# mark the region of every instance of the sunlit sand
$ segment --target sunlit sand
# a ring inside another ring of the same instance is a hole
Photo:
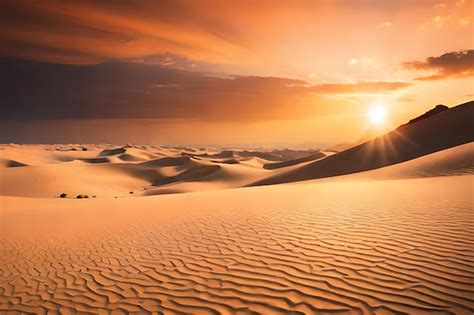
[[[473,175],[396,180],[341,181],[272,186],[137,198],[106,198],[85,200],[8,197],[1,197],[1,300],[0,309],[39,313],[50,311],[75,312],[150,312],[207,314],[250,313],[348,313],[470,314],[473,306],[474,215],[472,211],[472,191]]]

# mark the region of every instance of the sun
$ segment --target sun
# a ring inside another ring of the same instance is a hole
[[[369,109],[367,114],[369,122],[374,125],[382,125],[385,123],[387,114],[386,111],[385,107],[381,105],[378,105],[374,106]]]

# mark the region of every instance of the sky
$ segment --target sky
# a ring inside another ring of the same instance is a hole
[[[0,8],[0,141],[26,143],[75,143],[206,144],[219,145],[317,147],[360,141],[367,134],[386,132],[439,104],[454,106],[474,99],[474,53],[473,0],[432,1],[428,0],[277,1],[261,0],[175,0],[171,1],[131,0],[103,1],[1,0]],[[367,114],[374,107],[383,108],[386,118],[383,124],[373,125]]]

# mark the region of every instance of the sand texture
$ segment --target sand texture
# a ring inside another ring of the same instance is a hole
[[[139,198],[74,200],[1,197],[0,310],[41,313],[60,311],[64,313],[85,312],[106,314],[113,310],[121,313],[211,314],[471,314],[474,309],[474,220],[472,193],[473,176],[449,176],[436,178],[357,182],[345,181],[274,186]]]

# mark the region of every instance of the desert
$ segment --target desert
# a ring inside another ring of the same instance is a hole
[[[277,0],[104,0],[0,0],[0,314],[200,315],[474,315],[474,0]]]
[[[259,180],[292,174],[328,159],[346,158],[348,150],[331,154],[287,150],[269,152],[136,146],[110,147],[106,145],[2,145],[1,199],[1,280],[1,312],[45,313],[66,313],[258,314],[405,314],[470,314],[474,306],[474,260],[473,163],[472,133],[460,123],[465,115],[460,115],[454,135],[436,139],[435,151],[441,144],[451,147],[380,168],[376,159],[370,170],[322,178],[317,171],[305,171],[316,179],[261,186]],[[472,112],[472,102],[450,110]],[[269,170],[263,166],[283,163],[282,167]],[[423,126],[421,121],[414,123],[414,133]],[[337,163],[344,173],[347,163]]]

